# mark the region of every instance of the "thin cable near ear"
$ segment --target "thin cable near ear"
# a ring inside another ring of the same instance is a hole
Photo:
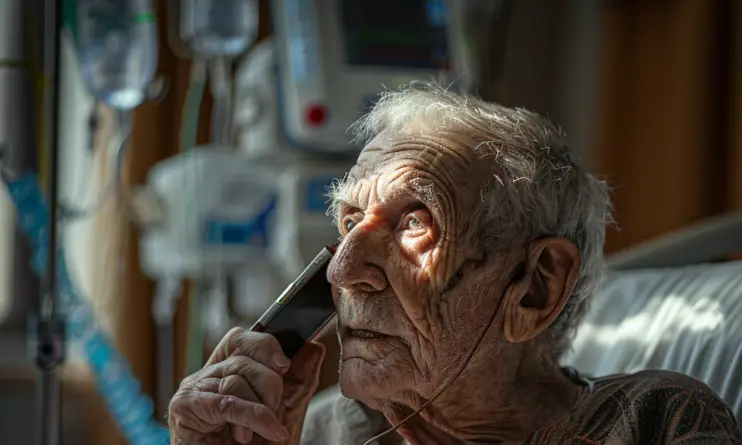
[[[434,393],[434,395],[419,408],[405,418],[399,423],[366,441],[363,445],[371,445],[380,439],[394,432],[411,419],[418,414],[432,403],[457,380],[466,368],[486,336],[500,311],[504,305],[500,304],[497,308],[493,310],[489,320],[478,337],[474,345],[468,353],[459,369]],[[523,263],[519,263],[509,275],[508,283],[512,282],[515,277],[523,271],[525,266]]]

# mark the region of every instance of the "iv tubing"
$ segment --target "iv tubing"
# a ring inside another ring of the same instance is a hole
[[[189,85],[186,96],[181,123],[180,146],[180,151],[184,152],[193,149],[197,143],[197,133],[198,123],[206,82],[206,62],[201,59],[194,58],[191,63],[191,69]],[[200,316],[203,304],[198,283],[193,283],[188,289],[189,306],[192,314],[188,319],[186,370],[186,374],[191,374],[203,367],[203,330]]]
[[[198,123],[206,81],[206,61],[199,59],[194,59],[191,63],[191,69],[188,89],[186,95],[181,123],[180,140],[180,151],[184,152],[195,147],[197,142],[197,133]]]
[[[222,145],[229,145],[231,141],[230,133],[231,125],[230,119],[231,109],[231,75],[230,77],[231,66],[226,58],[222,57],[217,57],[210,61],[209,67],[210,75],[210,88],[212,93],[214,104],[212,114],[211,129],[212,141],[217,144]]]
[[[173,350],[174,342],[173,321],[176,309],[176,304],[181,292],[181,278],[177,276],[167,276],[158,281],[152,310],[157,330],[157,386],[158,390],[156,400],[159,409],[166,411],[174,386],[174,354]]]

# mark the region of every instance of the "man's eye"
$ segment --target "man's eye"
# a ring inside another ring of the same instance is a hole
[[[345,232],[350,232],[354,227],[355,226],[355,222],[350,218],[345,218],[342,223],[343,228],[347,231]]]
[[[417,218],[413,217],[408,217],[406,223],[406,228],[409,229],[415,230],[420,229],[422,228],[422,224]]]
[[[409,230],[416,231],[425,230],[432,226],[432,215],[426,210],[418,210],[405,216],[404,223],[402,226],[404,230]]]

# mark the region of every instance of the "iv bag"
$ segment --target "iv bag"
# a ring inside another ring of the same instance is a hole
[[[182,0],[180,4],[180,31],[181,37],[195,53],[201,56],[236,56],[244,52],[257,36],[258,20],[258,6],[256,0]]]
[[[137,107],[146,99],[149,86],[153,79],[156,71],[158,52],[157,26],[151,0],[77,0],[77,46],[85,82],[91,94],[99,100],[119,110],[130,110]]]

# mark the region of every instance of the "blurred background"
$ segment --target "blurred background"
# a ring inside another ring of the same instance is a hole
[[[58,229],[71,279],[95,315],[96,325],[109,339],[141,386],[136,389],[154,399],[154,420],[163,422],[167,400],[183,377],[198,369],[220,337],[232,326],[248,326],[323,245],[334,240],[322,199],[302,210],[296,202],[305,194],[316,194],[351,165],[354,148],[336,141],[339,131],[314,139],[298,124],[278,132],[276,121],[297,121],[290,111],[309,100],[286,75],[290,42],[317,31],[327,53],[333,42],[348,39],[349,29],[338,26],[338,17],[316,18],[308,2],[245,2],[244,14],[256,19],[245,27],[245,41],[214,57],[212,48],[195,45],[182,25],[185,1],[152,0],[149,33],[129,41],[157,45],[136,56],[153,62],[150,78],[143,67],[134,69],[148,85],[141,100],[107,94],[99,82],[105,70],[92,66],[84,46],[96,37],[81,21],[80,4],[70,6],[70,22],[77,20],[77,32],[61,33],[58,55],[58,129],[45,125],[58,146],[58,198],[75,210]],[[376,82],[376,91],[347,92],[337,79],[323,83],[331,104],[337,95],[374,94],[382,84],[390,86],[445,69],[486,99],[543,113],[563,127],[582,162],[612,184],[616,224],[608,235],[606,254],[612,254],[715,216],[742,212],[742,3],[732,0],[496,0],[467,2],[461,11],[446,10],[449,29],[459,29],[448,37],[449,62],[419,74],[409,68],[389,75],[374,69],[359,84]],[[39,435],[39,381],[29,319],[41,309],[43,286],[29,267],[31,253],[9,194],[0,190],[0,429],[5,444],[29,444]],[[95,366],[88,365],[90,349],[68,335],[67,356],[60,371],[62,443],[109,445],[131,443],[106,404]],[[26,68],[3,62],[0,66],[0,144],[7,143],[3,163],[49,175],[32,146],[37,142],[22,129],[35,127],[34,95],[41,82]],[[203,257],[191,258],[188,223],[174,229],[175,221],[190,221],[197,216],[219,221],[246,208],[257,218],[248,241],[244,232],[236,237],[251,246],[248,252],[202,248]],[[0,59],[35,59],[32,36],[44,34],[25,18],[34,14],[31,0],[0,0]],[[257,190],[247,199],[239,195],[218,218],[201,202],[215,199],[213,171],[232,177],[250,177],[234,191]],[[356,112],[339,103],[337,112],[322,104],[306,110],[306,126]],[[402,9],[372,1],[360,15],[404,16]],[[334,384],[333,335],[323,337],[330,350],[322,386]],[[326,147],[324,152],[292,154],[293,141],[300,139]],[[197,29],[199,10],[187,20]],[[25,151],[11,145],[12,141],[29,146]],[[217,155],[193,147],[216,148]],[[173,242],[169,230],[181,230]],[[303,4],[289,13],[289,3]]]

